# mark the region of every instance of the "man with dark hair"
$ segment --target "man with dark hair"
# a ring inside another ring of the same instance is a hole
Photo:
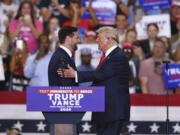
[[[75,83],[75,78],[71,78],[65,79],[64,77],[60,77],[57,73],[58,68],[63,68],[63,69],[67,67],[67,64],[71,65],[72,68],[76,70],[75,64],[72,58],[72,52],[76,50],[77,49],[77,45],[80,41],[80,38],[77,31],[77,28],[70,26],[65,26],[59,31],[58,36],[59,34],[59,41],[61,45],[57,49],[54,53],[50,61],[48,71],[49,86],[76,86],[79,84]],[[55,134],[58,135],[72,135],[73,129],[73,128],[71,124],[56,124],[55,127]],[[80,114],[83,116],[84,113]],[[56,114],[55,111],[54,114]],[[70,112],[69,114],[71,114]]]
[[[39,36],[38,43],[39,47],[38,51],[34,54],[28,57],[26,61],[24,69],[24,73],[25,77],[29,78],[30,80],[30,86],[47,86],[49,85],[48,80],[48,65],[50,60],[52,56],[52,52],[49,51],[50,46],[50,42],[48,36],[49,35],[43,34]]]
[[[67,63],[68,64],[70,65],[75,69],[76,69],[74,61],[72,59],[72,52],[76,50],[77,49],[77,45],[80,41],[80,38],[77,31],[77,28],[70,26],[65,26],[59,31],[58,36],[59,34],[59,41],[61,44],[59,48],[55,51],[50,61],[49,66],[48,72],[49,84],[51,86],[77,86],[74,79],[65,79],[58,76],[57,73],[58,68],[66,68]]]
[[[115,20],[116,25],[117,33],[118,31],[119,43],[119,47],[122,48],[122,42],[125,38],[125,36],[127,29],[128,26],[127,17],[125,14],[117,14],[116,17],[116,22]]]
[[[64,26],[63,29],[60,30],[58,34],[59,38],[59,41],[62,45],[64,43],[67,36],[71,36],[70,37],[74,36],[74,32],[77,32],[77,28],[75,27],[68,26]]]

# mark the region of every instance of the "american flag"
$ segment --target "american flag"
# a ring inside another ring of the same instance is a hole
[[[22,131],[23,135],[49,135],[49,124],[45,120],[41,112],[26,112],[26,96],[25,92],[0,92],[0,135],[5,135],[6,128],[14,127],[18,128]],[[131,116],[130,121],[124,124],[122,132],[124,133],[137,134],[166,134],[166,95],[153,95],[131,94]],[[169,134],[180,134],[180,95],[169,95],[169,117],[170,121],[169,128]],[[80,135],[91,134],[96,135],[96,130],[95,126],[91,122],[91,112],[87,112],[79,125],[79,131]]]

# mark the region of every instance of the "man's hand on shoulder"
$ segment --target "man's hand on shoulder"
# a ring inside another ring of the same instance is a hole
[[[60,68],[57,70],[58,75],[59,75],[63,78],[75,78],[76,74],[76,72],[69,64],[67,65],[68,69],[64,69]]]

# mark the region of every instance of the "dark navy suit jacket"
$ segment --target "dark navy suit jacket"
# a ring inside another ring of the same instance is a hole
[[[63,49],[59,47],[54,53],[49,63],[48,73],[49,85],[52,86],[76,86],[79,84],[75,83],[75,79],[69,78],[64,78],[60,77],[57,73],[58,68],[67,68],[67,64],[68,64],[73,68],[76,70],[76,68],[74,62],[70,57]],[[62,60],[64,61],[64,65],[62,64]]]
[[[129,85],[129,75],[130,71],[129,66],[128,59],[119,47],[117,47],[105,58],[100,67],[100,68],[95,71],[85,71],[77,72],[78,78],[78,82],[81,83],[79,82],[93,81],[93,86],[104,86],[105,88],[105,112],[94,112],[92,115],[92,120],[97,123],[102,123],[115,121],[120,120],[129,120],[130,112],[130,106]]]
[[[59,47],[54,53],[49,63],[48,72],[49,86],[76,86],[79,84],[75,83],[75,79],[69,78],[64,78],[60,77],[57,73],[57,70],[60,68],[67,68],[67,64],[68,64],[73,68],[76,70],[75,64],[73,60],[70,57],[63,49]],[[66,121],[73,121],[78,118],[78,121],[75,122],[77,122],[80,121],[84,114],[85,113],[77,112],[76,113],[70,112],[60,112],[62,113],[56,112],[43,112],[44,115],[47,120],[49,120],[50,123],[64,123],[68,124],[70,123]],[[62,63],[62,58],[64,62],[64,64],[62,64]]]

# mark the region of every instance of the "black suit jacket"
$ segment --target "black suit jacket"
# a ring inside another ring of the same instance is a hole
[[[75,83],[75,79],[69,78],[64,78],[60,77],[57,73],[57,70],[60,68],[67,68],[67,64],[68,64],[76,70],[75,64],[73,60],[70,57],[63,49],[59,47],[54,53],[49,63],[48,72],[49,86],[76,86],[79,84]],[[79,122],[85,113],[77,112],[60,112],[62,113],[56,112],[43,112],[44,115],[47,120],[51,120],[48,122],[54,121],[51,123],[56,122],[54,123],[59,123],[60,119],[62,121],[66,121],[69,119],[79,118]],[[62,58],[64,62],[64,64],[62,64],[62,63]],[[77,120],[76,122],[78,122]],[[71,123],[67,123],[69,124]],[[67,124],[66,122],[65,123]]]
[[[63,49],[59,47],[54,53],[50,61],[48,69],[48,73],[49,85],[52,86],[76,86],[79,84],[75,83],[75,79],[69,78],[71,79],[67,78],[64,78],[60,77],[57,73],[58,68],[67,68],[67,64],[68,64],[73,68],[76,70],[75,64],[73,60],[70,57]],[[64,64],[62,64],[62,59],[64,62]]]
[[[128,60],[124,53],[123,52],[119,47],[117,47],[105,58],[100,67],[100,68],[95,71],[81,71],[77,72],[78,78],[78,82],[81,83],[79,82],[93,81],[93,86],[104,86],[105,88],[105,112],[94,112],[92,116],[92,120],[97,123],[101,123],[114,121],[119,120],[129,120],[130,112],[130,106],[129,85],[129,74],[130,72]]]
[[[145,53],[145,57],[148,58],[152,56],[152,53],[150,47],[149,39],[145,39],[147,40],[142,41],[142,43],[140,44],[142,48],[144,53]]]

